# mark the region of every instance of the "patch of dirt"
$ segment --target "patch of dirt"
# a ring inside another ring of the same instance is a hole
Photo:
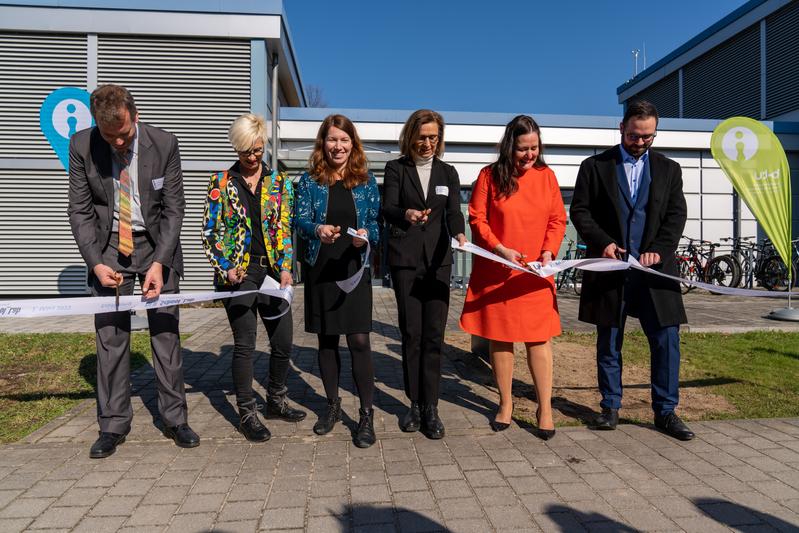
[[[555,424],[569,424],[578,421],[585,423],[590,422],[599,412],[600,395],[597,386],[595,348],[557,339],[554,344],[553,401]],[[624,398],[620,416],[624,419],[648,422],[652,421],[649,366],[625,363],[623,370]],[[490,399],[498,402],[498,395],[489,363],[471,353],[471,336],[462,332],[447,332],[445,352],[467,378],[481,384],[491,391]],[[737,409],[723,397],[710,392],[703,386],[681,386],[678,414],[688,420],[698,420],[721,414],[735,413]],[[537,404],[523,344],[515,344],[515,362],[513,387],[514,405],[514,417],[534,424]]]

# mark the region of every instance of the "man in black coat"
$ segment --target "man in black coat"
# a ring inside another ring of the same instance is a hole
[[[640,101],[629,104],[620,127],[622,143],[583,162],[579,170],[570,211],[572,222],[587,246],[588,257],[627,259],[630,254],[644,266],[672,275],[678,275],[675,252],[686,222],[687,210],[682,188],[681,168],[677,162],[649,149],[657,134],[658,114],[650,102]],[[633,270],[605,273],[584,271],[578,319],[597,325],[597,370],[602,412],[594,424],[595,429],[611,430],[616,428],[622,397],[622,348],[625,322],[628,315],[638,318],[650,344],[652,405],[656,427],[679,440],[690,440],[695,436],[675,413],[679,398],[679,325],[687,321],[678,282]]]

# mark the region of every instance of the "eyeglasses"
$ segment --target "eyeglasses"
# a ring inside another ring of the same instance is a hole
[[[655,133],[643,135],[639,135],[630,133],[624,133],[627,139],[633,142],[638,142],[640,139],[646,143],[653,141],[657,135],[656,131]]]
[[[239,156],[243,157],[247,157],[254,156],[259,157],[263,155],[264,153],[264,148],[256,148],[258,149],[253,149],[245,151],[239,151],[237,152]]]
[[[430,145],[434,145],[438,143],[439,137],[438,135],[430,135],[426,136],[420,136],[416,141],[417,144],[422,145],[426,143],[428,141]]]

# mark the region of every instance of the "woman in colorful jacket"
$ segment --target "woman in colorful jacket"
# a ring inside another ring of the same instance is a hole
[[[212,174],[205,203],[202,239],[205,252],[215,271],[215,285],[218,290],[252,290],[260,287],[267,275],[285,287],[293,283],[292,272],[293,253],[291,228],[294,197],[291,180],[284,174],[271,170],[263,161],[266,139],[266,127],[263,117],[246,113],[235,120],[229,129],[229,139],[239,158],[228,170]],[[253,390],[253,356],[259,314],[269,337],[271,349],[267,390],[266,417],[296,422],[305,418],[306,412],[288,406],[286,381],[293,339],[292,310],[275,319],[281,299],[259,294],[250,294],[223,300],[234,338],[232,376],[240,420],[238,428],[247,440],[258,442],[269,440],[271,434],[259,419],[258,412],[262,407],[257,405]]]
[[[345,335],[352,361],[352,372],[360,402],[360,419],[353,443],[359,447],[370,447],[376,440],[373,421],[374,374],[369,336],[372,316],[371,276],[366,255],[366,241],[346,234],[349,227],[367,239],[373,249],[378,245],[380,232],[377,221],[380,206],[378,190],[374,176],[367,171],[367,161],[358,135],[352,122],[343,115],[330,115],[323,122],[318,132],[308,171],[301,178],[297,187],[297,210],[295,223],[299,236],[307,242],[304,267],[305,327],[307,332],[317,333],[319,346],[318,354],[320,370],[329,407],[312,429],[318,434],[327,434],[341,417],[341,403],[338,392],[341,361],[339,351],[339,335]],[[365,270],[357,285],[348,293],[335,282],[352,278],[363,266]]]

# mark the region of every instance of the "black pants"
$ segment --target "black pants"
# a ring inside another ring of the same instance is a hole
[[[441,374],[441,351],[449,306],[451,265],[425,271],[414,268],[391,268],[391,274],[398,307],[399,325],[402,337],[402,354],[405,391],[408,398],[413,402],[436,405],[439,397]]]
[[[287,394],[286,379],[289,367],[293,336],[292,316],[290,311],[279,318],[270,320],[265,317],[277,315],[280,299],[258,294],[252,294],[223,300],[234,338],[234,346],[232,362],[232,377],[238,406],[250,406],[255,402],[252,384],[254,375],[253,366],[253,353],[255,349],[258,318],[259,315],[268,333],[271,349],[267,392],[270,397],[282,398]],[[268,267],[262,267],[255,261],[248,267],[246,279],[233,290],[250,290],[259,288],[268,274],[277,280],[277,275]]]

